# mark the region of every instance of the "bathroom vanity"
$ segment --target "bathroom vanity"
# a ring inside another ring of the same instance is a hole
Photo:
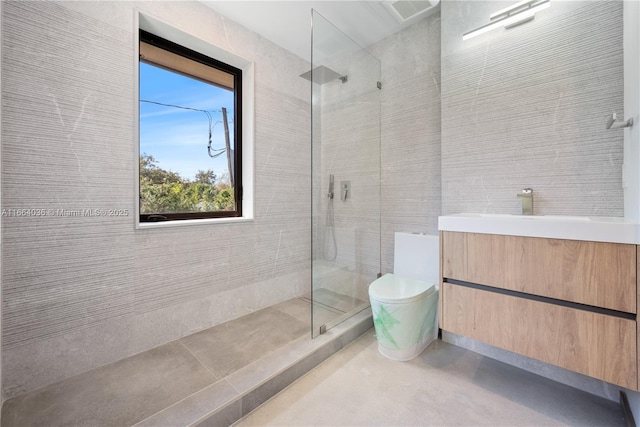
[[[444,330],[634,390],[638,390],[638,329],[636,323],[640,261],[638,247],[640,232],[638,225],[616,218],[556,217],[528,217],[469,214],[440,217],[439,225],[441,238],[441,291],[440,326]]]

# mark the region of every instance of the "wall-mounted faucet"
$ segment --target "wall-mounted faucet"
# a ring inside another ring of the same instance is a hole
[[[533,188],[525,188],[516,196],[522,199],[522,215],[533,215]]]
[[[351,182],[349,181],[342,181],[340,182],[341,192],[341,200],[344,201],[351,196]]]

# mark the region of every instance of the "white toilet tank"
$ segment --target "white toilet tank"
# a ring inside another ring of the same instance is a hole
[[[439,236],[404,232],[395,232],[394,260],[394,275],[401,276],[421,280],[438,285],[440,280],[439,267]]]

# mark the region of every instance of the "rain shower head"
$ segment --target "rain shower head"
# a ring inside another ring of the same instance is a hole
[[[314,68],[313,69],[302,74],[299,76],[308,80],[321,85],[337,79],[340,79],[344,84],[348,78],[346,75],[344,76],[330,69],[323,65]]]

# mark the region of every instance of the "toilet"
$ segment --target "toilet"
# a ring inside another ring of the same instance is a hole
[[[399,361],[407,361],[419,355],[437,336],[438,285],[439,281],[439,237],[435,236],[415,233],[397,232],[395,236],[394,257],[394,272],[386,274],[371,283],[369,287],[369,294],[379,352],[388,358]]]

